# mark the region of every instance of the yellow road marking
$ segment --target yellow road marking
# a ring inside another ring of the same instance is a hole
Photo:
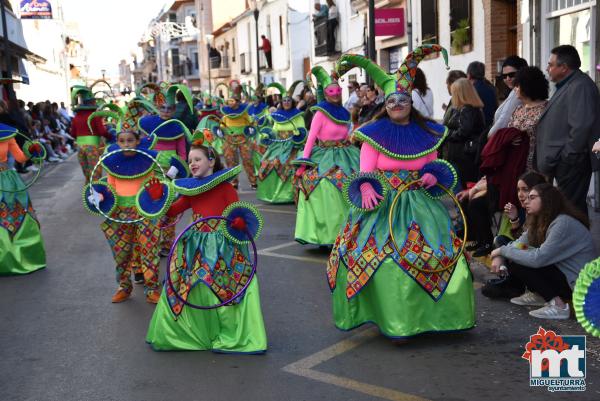
[[[307,357],[286,366],[282,368],[283,371],[317,381],[362,393],[368,395],[373,396],[392,401],[428,401],[423,398],[391,389],[357,381],[352,379],[318,371],[312,369],[316,366],[353,349],[378,336],[379,332],[375,329],[364,330],[349,338],[341,341],[333,345]]]

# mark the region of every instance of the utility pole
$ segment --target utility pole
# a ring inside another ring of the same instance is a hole
[[[369,30],[368,39],[368,56],[372,61],[377,62],[376,58],[375,43],[375,14],[374,16],[375,8],[375,0],[369,0],[368,11]]]

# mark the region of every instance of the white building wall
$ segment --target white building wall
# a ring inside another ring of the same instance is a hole
[[[453,70],[461,70],[466,72],[468,64],[473,61],[478,61],[485,62],[485,38],[484,15],[483,0],[473,0],[472,4],[473,10],[472,24],[473,30],[473,50],[467,53],[458,55],[450,55],[451,43],[449,14],[450,15],[449,1],[438,1],[438,24],[440,44],[448,50],[449,56],[449,68]],[[448,93],[445,81],[447,73],[442,56],[434,59],[422,61],[419,66],[426,75],[428,84],[433,92],[434,102],[434,118],[440,120],[443,118],[443,113],[442,104],[448,104],[450,97]],[[421,30],[421,17],[420,2],[416,1],[412,1],[413,33],[413,47],[420,46]]]
[[[69,84],[68,65],[66,61],[65,46],[65,26],[60,3],[56,0],[53,4],[53,18],[44,20],[26,19],[21,20],[25,47],[32,52],[45,58],[45,63],[34,63],[23,60],[29,79],[29,85],[23,84],[15,84],[15,90],[18,98],[22,100],[36,102],[48,100],[59,102],[64,101],[67,106],[69,102]],[[18,9],[18,2],[13,2],[14,9]]]

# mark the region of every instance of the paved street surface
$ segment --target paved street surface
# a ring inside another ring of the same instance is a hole
[[[600,400],[600,341],[588,336],[586,392],[580,393],[550,393],[544,388],[529,388],[529,364],[521,357],[524,345],[541,325],[560,334],[584,334],[576,321],[544,322],[529,317],[527,309],[504,302],[493,302],[481,296],[479,288],[484,279],[482,266],[476,266],[477,327],[469,332],[450,335],[425,335],[402,345],[395,345],[368,326],[349,332],[340,332],[332,323],[330,294],[325,277],[326,252],[293,243],[294,206],[260,205],[266,220],[264,232],[258,243],[261,253],[259,267],[262,305],[269,342],[268,354],[258,356],[222,355],[209,352],[155,352],[143,341],[154,306],[146,303],[141,286],[136,286],[132,299],[122,304],[111,304],[110,299],[116,288],[111,252],[99,228],[101,220],[84,211],[81,202],[82,174],[73,155],[69,161],[46,171],[30,192],[42,226],[48,257],[48,268],[25,277],[0,277],[0,400],[164,401],[171,400],[343,401],[398,400]],[[242,181],[242,198],[258,204],[246,181]]]

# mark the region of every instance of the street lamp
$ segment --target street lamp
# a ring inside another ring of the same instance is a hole
[[[211,75],[211,70],[212,64],[210,55],[211,47],[211,43],[214,36],[214,35],[210,34],[206,34],[205,36],[207,44],[207,51],[208,71],[208,80],[209,94],[213,95],[212,94]]]
[[[102,80],[105,80],[105,75],[106,71],[107,70],[103,69],[101,71],[102,76]]]
[[[255,36],[256,50],[257,54],[256,57],[257,79],[257,88],[259,84],[260,86],[260,52],[258,38],[258,24],[259,14],[260,12],[258,6],[258,1],[256,0],[253,2],[254,8],[253,12],[255,23]]]

